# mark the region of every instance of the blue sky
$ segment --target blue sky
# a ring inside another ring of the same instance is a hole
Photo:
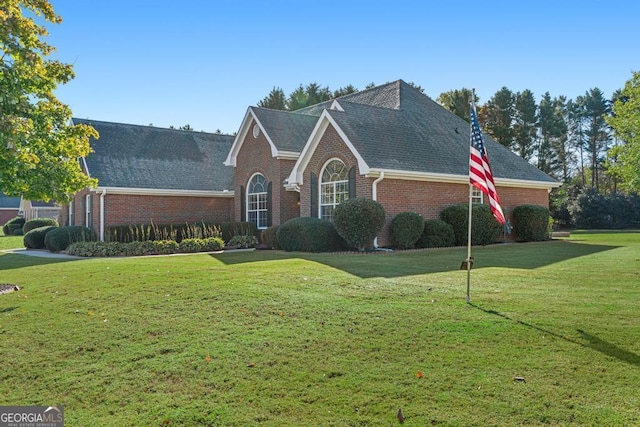
[[[50,27],[49,43],[57,47],[56,58],[74,65],[76,78],[56,91],[59,99],[71,107],[76,117],[162,127],[191,125],[195,130],[237,132],[248,106],[255,105],[276,85],[288,94],[301,84],[316,82],[333,90],[351,84],[361,89],[371,82],[381,84],[399,79],[418,84],[434,99],[442,92],[463,87],[475,88],[482,104],[504,85],[514,92],[531,89],[538,100],[548,90],[552,96],[565,95],[571,99],[597,86],[609,96],[631,78],[632,72],[640,70],[640,3],[633,1],[560,0],[516,1],[377,1],[187,0],[50,0],[64,23]]]

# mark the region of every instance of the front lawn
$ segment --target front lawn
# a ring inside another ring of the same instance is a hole
[[[23,239],[24,241],[24,236],[10,236],[0,235],[0,250],[13,249],[20,248],[24,248]]]
[[[471,305],[465,304],[466,272],[459,269],[467,248],[368,255],[305,254],[263,251],[200,255],[63,261],[0,253],[0,283],[18,284],[23,290],[0,296],[0,405],[62,405],[68,426],[100,426],[395,425],[398,408],[402,408],[406,425],[551,425],[624,426],[640,424],[640,294],[640,233],[572,233],[571,239],[540,243],[497,245],[474,249],[475,265],[471,275]]]

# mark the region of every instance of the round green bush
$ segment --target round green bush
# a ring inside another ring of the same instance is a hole
[[[317,218],[309,217],[298,217],[290,220],[280,225],[277,231],[277,240],[282,250],[289,251],[316,252],[327,252],[344,250],[346,245],[344,241],[337,232],[334,225],[329,221]]]
[[[47,226],[53,226],[57,227],[59,226],[58,222],[54,219],[48,218],[35,218],[25,222],[22,228],[23,232],[25,235],[30,231],[36,228]]]
[[[279,249],[279,246],[277,238],[277,231],[280,226],[276,225],[275,226],[271,226],[263,230],[261,234],[261,243],[266,246],[273,249]]]
[[[6,222],[3,226],[3,231],[5,236],[22,235],[22,228],[25,223],[25,217],[14,217]],[[16,234],[15,231],[19,229],[21,234]]]
[[[502,225],[496,221],[488,205],[478,204],[473,204],[472,209],[472,236],[471,241],[472,245],[486,245],[495,243],[499,238],[503,231]],[[463,246],[467,245],[468,237],[468,204],[464,203],[447,207],[440,214],[442,220],[452,225],[454,232],[456,246]]]
[[[45,248],[45,238],[47,234],[58,227],[53,225],[49,225],[32,229],[25,233],[23,240],[24,246],[28,249],[41,249]]]
[[[410,249],[414,248],[416,243],[424,231],[424,220],[420,214],[412,212],[403,212],[394,217],[391,223],[391,236],[394,243],[398,249]]]
[[[347,200],[337,205],[333,213],[333,222],[338,233],[350,246],[358,248],[360,250],[373,246],[373,241],[384,225],[386,215],[383,206],[379,203],[371,199],[361,197]]]
[[[424,221],[424,227],[423,232],[416,244],[417,247],[422,248],[449,247],[454,246],[455,242],[455,238],[453,226],[439,219],[433,219]]]
[[[45,245],[47,249],[53,252],[58,252],[67,249],[70,244],[78,242],[89,241],[97,241],[97,234],[91,229],[81,226],[67,226],[65,227],[59,227],[46,234],[45,241]]]
[[[513,226],[513,230],[516,235],[518,240],[527,242],[532,241],[544,241],[549,239],[549,210],[543,206],[533,205],[521,205],[513,209],[513,215],[514,221]]]

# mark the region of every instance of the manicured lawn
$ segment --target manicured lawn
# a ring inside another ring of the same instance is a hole
[[[640,233],[573,233],[570,239],[541,243],[498,245],[474,249],[470,305],[465,303],[466,271],[458,270],[467,250],[461,248],[376,255],[292,254],[276,251],[264,251],[182,256],[61,261],[0,254],[0,283],[15,283],[24,289],[0,297],[0,405],[63,405],[68,426],[185,426],[312,425],[357,426],[396,425],[400,406],[409,425],[483,426],[498,425],[545,425],[627,426],[640,424]]]
[[[24,244],[23,242],[24,236],[8,236],[0,235],[0,250],[20,248],[24,248]]]

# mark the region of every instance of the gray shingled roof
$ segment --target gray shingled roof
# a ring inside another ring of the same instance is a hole
[[[87,156],[86,163],[91,176],[97,178],[100,186],[156,189],[218,191],[233,189],[233,168],[224,166],[223,162],[233,143],[233,136],[191,131],[187,131],[73,118],[74,124],[90,124],[99,132],[100,138],[90,142],[94,152]]]
[[[3,193],[0,192],[0,208],[14,209],[18,209],[20,205],[21,198],[19,197],[12,197],[8,196]]]
[[[252,110],[260,122],[278,150],[298,152],[302,150],[310,135],[317,121],[318,117],[292,112],[255,107],[251,107]]]
[[[391,170],[462,175],[468,175],[470,126],[467,122],[447,110],[402,80],[340,97],[338,102],[345,112],[328,109],[333,101],[328,101],[295,112],[318,118],[325,109],[345,133],[369,167]],[[553,179],[514,153],[485,135],[486,145],[494,177],[554,183]],[[285,146],[287,142],[274,140],[274,144]]]

